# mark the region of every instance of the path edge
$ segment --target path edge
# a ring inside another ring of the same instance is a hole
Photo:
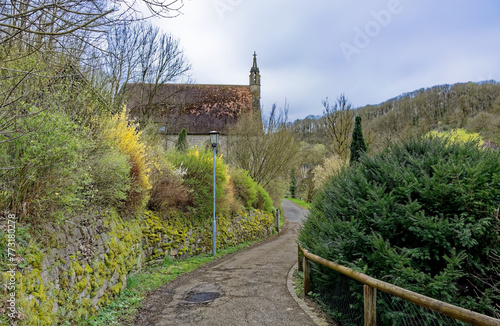
[[[316,314],[307,304],[303,299],[299,298],[295,290],[294,285],[293,277],[294,273],[297,270],[298,264],[297,261],[294,266],[289,270],[287,278],[287,287],[289,292],[292,297],[300,307],[313,321],[316,325],[321,326],[329,326],[330,324]]]

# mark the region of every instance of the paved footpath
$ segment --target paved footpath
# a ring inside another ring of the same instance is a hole
[[[189,274],[183,276],[152,293],[145,301],[142,309],[138,312],[134,325],[148,326],[179,325],[212,325],[216,326],[229,325],[299,325],[303,326],[316,325],[291,296],[287,286],[287,276],[297,259],[296,235],[301,221],[305,216],[306,211],[286,199],[282,205],[287,222],[281,234],[252,247],[219,259]]]

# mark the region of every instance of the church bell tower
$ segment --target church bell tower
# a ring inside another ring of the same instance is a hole
[[[259,69],[257,65],[256,53],[254,51],[253,58],[253,65],[250,71],[249,81],[250,89],[251,93],[253,97],[253,111],[255,112],[259,112],[260,114],[260,88],[261,84],[260,79],[260,74]]]

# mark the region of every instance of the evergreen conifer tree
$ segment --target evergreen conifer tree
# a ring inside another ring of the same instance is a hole
[[[296,175],[295,177],[295,172],[292,168],[291,175],[290,189],[289,187],[290,194],[292,198],[296,198],[297,182]]]
[[[355,124],[352,136],[352,141],[350,147],[350,164],[352,165],[359,160],[361,153],[366,151],[367,147],[362,133],[361,118],[360,116],[357,116],[355,120]]]
[[[177,144],[177,149],[180,151],[185,151],[188,149],[187,134],[186,130],[187,129],[183,128],[180,133],[178,137]]]

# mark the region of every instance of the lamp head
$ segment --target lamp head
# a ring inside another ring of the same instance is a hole
[[[210,134],[210,140],[212,147],[217,147],[218,143],[218,139],[219,133],[218,131],[211,131]]]

